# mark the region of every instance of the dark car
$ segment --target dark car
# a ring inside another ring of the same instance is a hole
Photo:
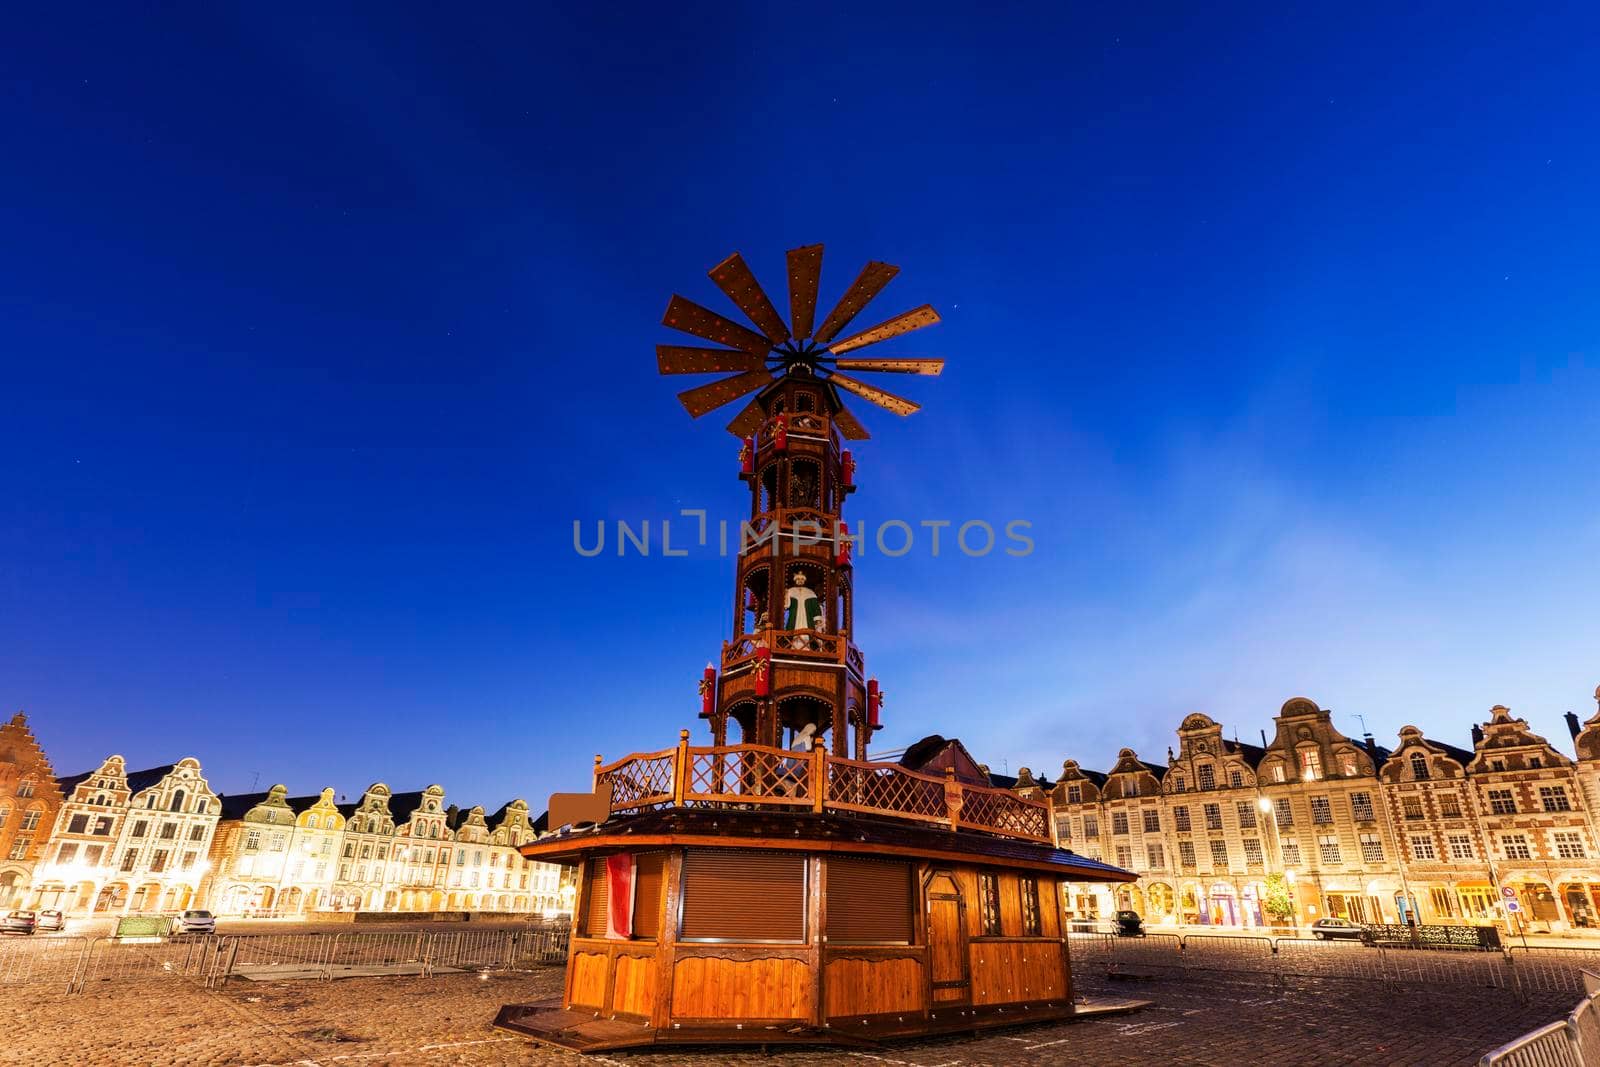
[[[1142,918],[1137,912],[1130,910],[1120,910],[1115,913],[1114,918],[1119,936],[1143,936]]]
[[[1361,926],[1346,919],[1329,917],[1318,920],[1311,927],[1313,936],[1319,940],[1336,939],[1360,939],[1364,930]]]

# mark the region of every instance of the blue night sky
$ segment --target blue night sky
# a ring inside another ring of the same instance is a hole
[[[1107,766],[1124,743],[1160,761],[1182,715],[1202,709],[1248,740],[1298,693],[1390,742],[1405,722],[1456,744],[1500,702],[1554,738],[1600,683],[1600,261],[1600,122],[1593,9],[1505,5],[1493,16],[1440,4],[1398,17],[1360,9],[1105,12],[1079,8],[618,5],[347,11],[207,4],[119,14],[12,12],[0,104],[0,353],[6,429],[0,461],[0,702],[25,709],[62,774],[120,751],[138,766],[198,755],[217,789],[418,787],[437,780],[466,805],[586,786],[592,756],[665,747],[697,719],[696,678],[730,628],[732,560],[576,556],[571,523],[669,518],[687,506],[735,519],[746,505],[725,410],[691,423],[653,366],[662,310],[674,290],[736,316],[704,271],[738,248],[783,305],[783,250],[825,241],[824,309],[870,257],[904,268],[862,323],[929,301],[946,321],[880,351],[948,358],[944,377],[883,383],[926,404],[909,420],[856,404],[871,429],[848,519],[1030,521],[1037,550],[1025,557],[866,553],[857,558],[856,639],[886,690],[884,748],[941,731],[997,767]]]

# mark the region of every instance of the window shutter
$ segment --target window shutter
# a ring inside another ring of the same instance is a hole
[[[634,938],[646,940],[656,940],[659,931],[660,897],[663,889],[666,852],[655,852],[636,855],[635,900],[633,923]]]
[[[909,944],[912,940],[912,895],[910,866],[902,862],[872,860],[849,857],[829,857],[827,861],[826,902],[827,936],[829,944],[850,943],[894,943]]]
[[[692,849],[685,853],[681,940],[804,942],[806,903],[805,857],[801,854]]]
[[[594,858],[589,861],[587,882],[588,902],[583,929],[584,937],[604,938],[607,932],[608,882],[606,871],[606,862],[604,858]]]

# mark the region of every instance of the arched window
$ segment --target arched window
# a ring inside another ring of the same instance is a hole
[[[1427,758],[1422,753],[1413,753],[1410,758],[1410,763],[1413,780],[1426,780],[1431,776]]]
[[[183,790],[177,790],[173,795],[169,810],[173,812],[182,812],[184,809],[185,794]]]
[[[31,778],[24,778],[19,783],[17,787],[16,794],[17,798],[22,799],[30,798],[34,795],[35,789],[35,781]]]

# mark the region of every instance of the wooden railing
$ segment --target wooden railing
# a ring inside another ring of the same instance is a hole
[[[809,753],[755,745],[691,746],[684,730],[676,747],[656,753],[635,754],[604,766],[596,756],[595,783],[610,785],[612,814],[625,814],[665,808],[735,808],[849,812],[907,820],[959,830],[972,830],[1045,843],[1050,841],[1047,803],[1020,797],[1009,790],[961,783],[949,770],[944,776],[929,775],[896,764],[853,760],[830,755],[819,741]]]

